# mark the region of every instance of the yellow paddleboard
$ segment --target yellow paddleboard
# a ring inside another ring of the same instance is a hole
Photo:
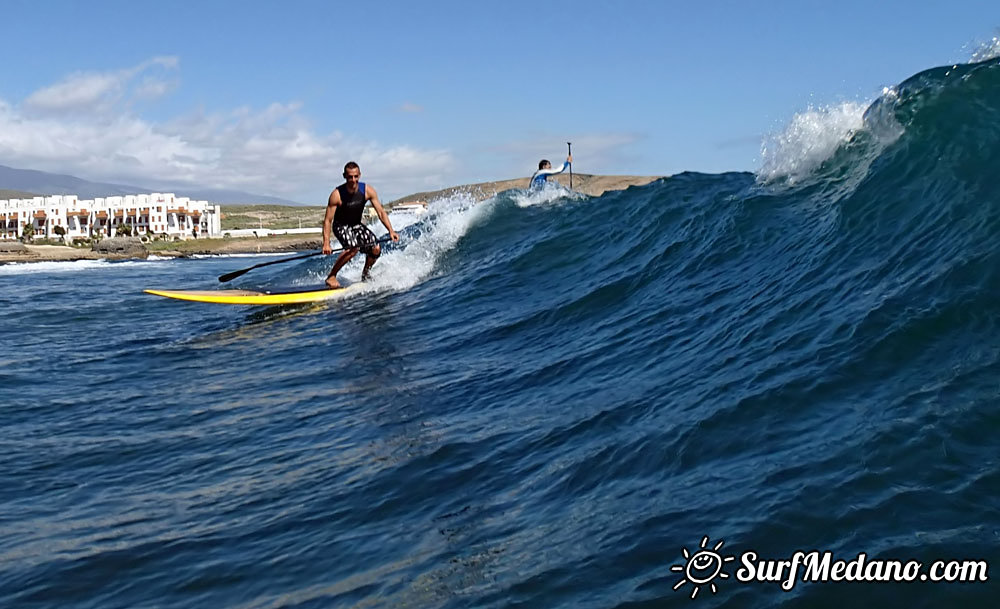
[[[339,298],[359,291],[362,286],[358,283],[338,289],[320,288],[311,288],[301,291],[263,292],[244,290],[223,290],[205,291],[183,290],[160,290],[146,289],[144,293],[180,300],[209,303],[239,305],[274,305],[311,303]]]

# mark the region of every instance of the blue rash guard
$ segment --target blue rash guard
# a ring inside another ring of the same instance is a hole
[[[532,175],[529,188],[533,189],[540,188],[546,184],[548,176],[558,174],[563,172],[572,165],[567,160],[558,170],[554,169],[545,169],[539,170]]]

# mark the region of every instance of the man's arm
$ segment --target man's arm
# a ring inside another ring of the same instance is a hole
[[[387,213],[381,205],[376,191],[372,186],[366,184],[366,198],[371,201],[374,208],[380,220],[387,230],[392,241],[399,241],[399,237],[392,227]]]
[[[567,159],[559,169],[544,169],[536,171],[533,175],[532,178],[539,175],[553,175],[562,173],[571,166],[572,158],[570,155]]]
[[[571,156],[568,156],[567,159],[559,169],[555,171],[552,171],[552,174],[558,174],[562,173],[571,166],[572,158]]]
[[[341,202],[339,191],[335,189],[330,193],[323,223],[323,232],[322,251],[324,255],[329,255],[332,251],[330,243],[332,222],[337,208]]]

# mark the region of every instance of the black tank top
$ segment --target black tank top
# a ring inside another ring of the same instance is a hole
[[[357,225],[361,223],[366,200],[364,183],[359,183],[357,191],[352,194],[347,191],[346,184],[336,187],[340,194],[341,204],[337,207],[333,221],[333,225]]]

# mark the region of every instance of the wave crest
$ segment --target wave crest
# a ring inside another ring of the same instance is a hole
[[[866,106],[856,102],[845,102],[838,105],[815,108],[811,107],[795,116],[782,132],[766,137],[761,147],[762,166],[758,173],[758,179],[766,184],[783,178],[794,184],[809,175],[848,141],[864,126],[863,118]]]

